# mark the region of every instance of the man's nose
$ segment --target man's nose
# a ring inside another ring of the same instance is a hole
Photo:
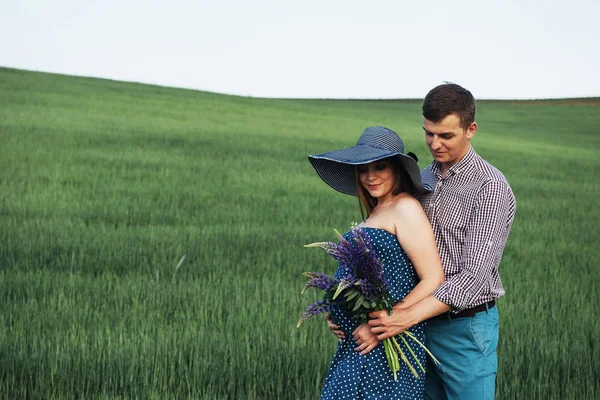
[[[434,150],[438,150],[441,146],[441,142],[439,138],[435,135],[434,135],[432,140],[431,143],[430,148]]]

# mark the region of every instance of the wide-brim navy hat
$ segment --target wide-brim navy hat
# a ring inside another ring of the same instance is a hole
[[[367,127],[358,140],[357,144],[352,147],[324,153],[309,155],[309,160],[320,177],[332,188],[342,193],[354,196],[358,196],[356,188],[355,166],[369,163],[390,157],[397,157],[412,181],[417,191],[422,192],[433,191],[433,185],[422,182],[419,168],[415,159],[404,152],[404,144],[402,140],[394,131],[381,126]]]

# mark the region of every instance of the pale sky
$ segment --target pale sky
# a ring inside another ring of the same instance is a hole
[[[600,95],[600,0],[447,1],[353,0],[254,1],[112,0],[0,0],[0,66],[148,83],[254,97],[335,98],[423,98],[429,89],[444,81],[451,81],[465,86],[479,99],[586,97]]]

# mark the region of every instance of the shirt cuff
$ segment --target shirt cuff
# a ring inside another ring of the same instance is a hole
[[[462,290],[456,287],[449,281],[445,281],[432,293],[433,297],[439,301],[451,307],[450,311],[456,313],[468,308],[466,300]]]

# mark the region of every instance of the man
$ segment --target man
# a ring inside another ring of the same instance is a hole
[[[431,90],[422,104],[424,137],[435,161],[422,171],[423,182],[434,182],[435,188],[433,192],[421,195],[419,199],[432,225],[445,273],[445,282],[430,296],[406,309],[399,303],[390,317],[384,312],[371,313],[369,324],[380,341],[400,333],[421,321],[427,320],[427,347],[441,363],[438,367],[428,362],[424,398],[433,400],[448,399],[493,399],[497,369],[498,313],[494,300],[503,295],[504,291],[498,272],[498,268],[514,217],[516,204],[511,188],[502,174],[478,155],[471,147],[470,140],[476,133],[475,100],[469,91],[456,84],[443,84]]]

